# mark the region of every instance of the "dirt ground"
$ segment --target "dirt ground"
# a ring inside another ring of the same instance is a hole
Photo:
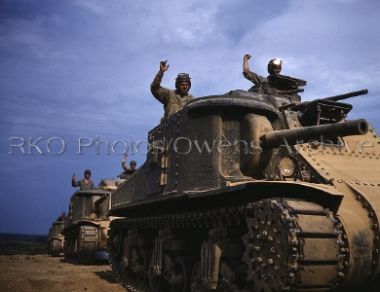
[[[126,292],[126,289],[114,282],[110,267],[107,263],[92,265],[81,265],[65,262],[62,257],[53,257],[46,255],[12,255],[10,256],[0,255],[0,292],[11,291],[19,292],[28,291],[41,291],[58,292],[65,291],[95,291]]]

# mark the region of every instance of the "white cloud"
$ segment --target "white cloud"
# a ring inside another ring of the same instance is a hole
[[[18,41],[35,43],[35,53],[40,61],[39,74],[50,75],[56,101],[70,105],[78,102],[86,104],[89,98],[94,109],[98,106],[117,115],[121,110],[128,116],[141,117],[135,109],[149,106],[152,111],[142,113],[143,120],[148,125],[155,124],[162,112],[162,106],[156,102],[150,94],[149,85],[158,68],[159,60],[168,58],[171,66],[164,78],[163,85],[172,88],[177,72],[189,72],[193,79],[193,94],[200,95],[222,93],[232,89],[250,87],[250,83],[243,78],[241,72],[241,60],[244,53],[249,52],[253,55],[250,68],[265,76],[267,61],[273,57],[284,58],[284,73],[308,80],[304,96],[307,98],[368,87],[373,91],[378,91],[376,64],[371,58],[380,45],[376,42],[372,47],[364,44],[374,40],[375,33],[368,29],[373,24],[373,14],[355,16],[357,21],[351,25],[348,20],[353,18],[357,3],[323,2],[294,0],[279,13],[275,13],[256,24],[257,2],[247,1],[246,7],[252,7],[252,26],[243,32],[238,42],[220,28],[222,23],[226,25],[223,15],[227,15],[231,25],[245,24],[238,13],[229,14],[232,6],[222,2],[194,0],[185,3],[178,1],[74,1],[75,5],[84,8],[81,12],[68,10],[66,19],[63,12],[58,17],[55,13],[40,22],[32,22],[31,29],[25,27],[19,31]],[[62,37],[52,40],[51,33],[63,32]],[[36,91],[41,90],[41,86],[31,85]],[[86,19],[86,24],[81,23],[82,19]]]

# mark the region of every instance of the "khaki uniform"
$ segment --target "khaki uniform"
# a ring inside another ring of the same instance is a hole
[[[91,179],[87,184],[85,180],[86,179],[82,179],[78,181],[76,181],[72,180],[72,186],[75,187],[80,187],[80,190],[91,190],[95,189],[95,186]]]
[[[287,94],[278,89],[269,82],[270,75],[266,78],[255,73],[250,71],[243,71],[243,74],[245,78],[253,82],[254,84],[256,84],[247,91],[254,92],[261,94],[267,94],[272,95],[279,96],[295,101],[299,101],[302,99],[301,98],[297,93]]]
[[[245,78],[253,82],[256,85],[249,89],[249,91],[264,94],[275,94],[277,93],[277,89],[271,86],[269,83],[268,79],[255,73],[251,71],[243,71],[243,74]]]
[[[129,167],[125,161],[122,161],[122,168],[124,169],[124,173],[123,171],[119,176],[121,179],[129,179],[137,170],[138,169],[133,169]]]
[[[182,96],[179,94],[177,90],[173,90],[165,88],[160,85],[163,77],[163,72],[158,72],[153,81],[151,85],[151,91],[154,97],[161,102],[164,106],[164,110],[165,112],[164,117],[166,118],[182,109],[186,103],[193,99],[193,96],[189,94]]]

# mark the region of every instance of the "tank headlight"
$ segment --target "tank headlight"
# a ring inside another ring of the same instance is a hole
[[[279,164],[279,168],[280,172],[283,177],[290,177],[294,174],[295,170],[295,164],[292,158],[288,157],[284,157],[280,160]]]

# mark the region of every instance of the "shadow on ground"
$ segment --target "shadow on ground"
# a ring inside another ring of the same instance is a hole
[[[112,272],[113,271],[98,271],[100,272],[95,272],[95,273],[99,278],[108,282],[109,283],[116,283],[115,278],[114,280],[114,276]]]
[[[73,265],[88,266],[96,266],[109,265],[109,264],[108,260],[94,260],[90,262],[86,263],[80,263],[79,264],[78,259],[74,258],[68,258],[70,259],[65,258],[61,258],[60,261],[60,262],[64,263],[68,263]]]

